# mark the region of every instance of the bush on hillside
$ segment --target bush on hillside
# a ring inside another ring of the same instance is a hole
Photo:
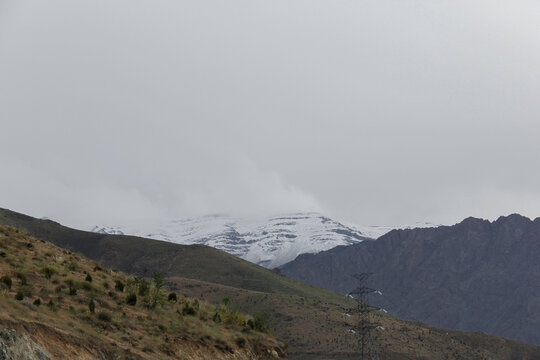
[[[47,279],[50,279],[53,275],[58,273],[58,269],[54,266],[52,265],[48,265],[41,270],[44,275]]]
[[[3,283],[9,288],[7,289],[11,289],[12,284],[12,280],[10,276],[6,275],[0,279],[0,281]]]
[[[118,292],[123,292],[124,290],[125,285],[124,284],[121,280],[116,280],[115,285],[115,290],[120,291]]]
[[[90,313],[94,313],[95,311],[95,304],[94,299],[90,299],[88,306]]]
[[[105,322],[110,322],[112,320],[112,316],[108,312],[102,311],[97,314],[98,319]]]
[[[137,297],[136,294],[132,293],[130,293],[126,298],[126,304],[129,305],[133,306],[136,305],[137,301]]]

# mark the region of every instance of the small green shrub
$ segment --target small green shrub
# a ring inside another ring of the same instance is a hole
[[[115,290],[120,291],[118,292],[123,292],[125,286],[123,282],[120,280],[116,280],[115,285]]]
[[[138,285],[138,295],[141,296],[146,296],[149,294],[150,286],[149,288],[149,283],[144,279],[140,279]]]
[[[10,276],[6,275],[0,279],[0,281],[3,283],[9,288],[7,289],[11,289],[12,285],[12,280]]]
[[[77,291],[77,287],[76,286],[77,284],[75,280],[71,278],[68,278],[63,281],[67,284],[67,285],[69,289],[68,292],[69,296],[70,294],[71,296],[76,295]]]
[[[53,275],[58,273],[58,268],[52,265],[48,265],[41,270],[44,275],[47,279],[50,279]]]
[[[261,311],[261,312],[256,313],[253,320],[253,326],[252,328],[257,331],[263,332],[267,332],[271,329],[270,317],[269,313],[265,311]]]
[[[6,257],[6,253],[3,251],[0,252],[0,257],[5,258]]]
[[[77,271],[78,267],[77,263],[74,261],[72,261],[68,263],[66,267],[68,269],[66,270],[73,271]]]
[[[190,304],[186,304],[183,308],[182,310],[182,314],[185,315],[192,315],[190,316],[196,315],[196,310]]]
[[[90,312],[93,313],[95,312],[95,304],[94,299],[90,299],[88,306]]]
[[[126,298],[126,304],[129,305],[133,306],[136,305],[137,301],[137,297],[136,294],[132,293],[130,293]]]
[[[236,345],[242,348],[245,346],[246,342],[247,342],[245,338],[241,337],[237,337],[235,340]]]
[[[86,278],[85,276],[85,281],[89,282],[93,282],[91,281],[93,280],[91,275],[89,274],[91,273],[87,273]]]
[[[105,322],[110,322],[112,319],[112,317],[108,312],[102,311],[97,314],[98,319]]]
[[[22,286],[28,285],[27,284],[27,279],[25,275],[26,274],[20,273],[18,273],[17,276],[20,280]]]
[[[168,301],[173,302],[177,302],[177,294],[173,292],[169,293],[168,297]]]
[[[18,291],[15,296],[15,299],[20,301],[24,299],[24,294],[20,291]]]
[[[36,298],[33,303],[35,306],[40,306],[41,304],[41,300],[40,298]]]

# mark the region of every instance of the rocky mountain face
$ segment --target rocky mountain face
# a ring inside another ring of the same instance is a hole
[[[189,219],[165,220],[144,224],[140,223],[109,226],[97,226],[92,229],[93,232],[122,235],[134,235],[159,240],[182,244],[198,244],[210,246],[224,251],[249,261],[268,268],[273,268],[295,259],[301,253],[315,253],[333,248],[340,245],[348,245],[371,239],[391,230],[387,227],[358,227],[346,226],[339,222],[316,213],[298,213],[271,217],[257,218],[237,218],[221,215],[206,216]]]
[[[520,215],[510,215],[493,222],[469,217],[457,225],[424,229],[394,230],[374,241],[339,247],[317,254],[306,254],[299,256],[296,260],[281,267],[282,273],[300,280],[346,293],[353,289],[356,284],[351,274],[363,272],[374,272],[367,285],[381,291],[383,295],[371,295],[370,302],[398,316],[441,326],[459,329],[479,330],[540,345],[540,217],[533,221]]]

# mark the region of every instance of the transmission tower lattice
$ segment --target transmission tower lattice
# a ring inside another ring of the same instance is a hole
[[[378,360],[377,352],[374,343],[376,339],[376,333],[375,331],[378,325],[370,320],[370,313],[373,309],[368,303],[368,296],[377,290],[368,287],[365,285],[367,280],[373,273],[359,273],[359,274],[350,275],[358,281],[358,286],[349,293],[357,302],[358,322],[356,335],[358,340],[358,349],[361,360]]]

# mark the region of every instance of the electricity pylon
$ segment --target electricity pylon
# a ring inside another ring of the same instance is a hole
[[[368,296],[377,290],[365,286],[366,281],[373,273],[359,273],[359,274],[350,275],[358,281],[358,286],[349,293],[357,302],[358,321],[357,328],[358,349],[361,360],[377,360],[378,358],[374,344],[375,340],[375,330],[378,325],[370,320],[370,313],[372,309],[368,303]]]

